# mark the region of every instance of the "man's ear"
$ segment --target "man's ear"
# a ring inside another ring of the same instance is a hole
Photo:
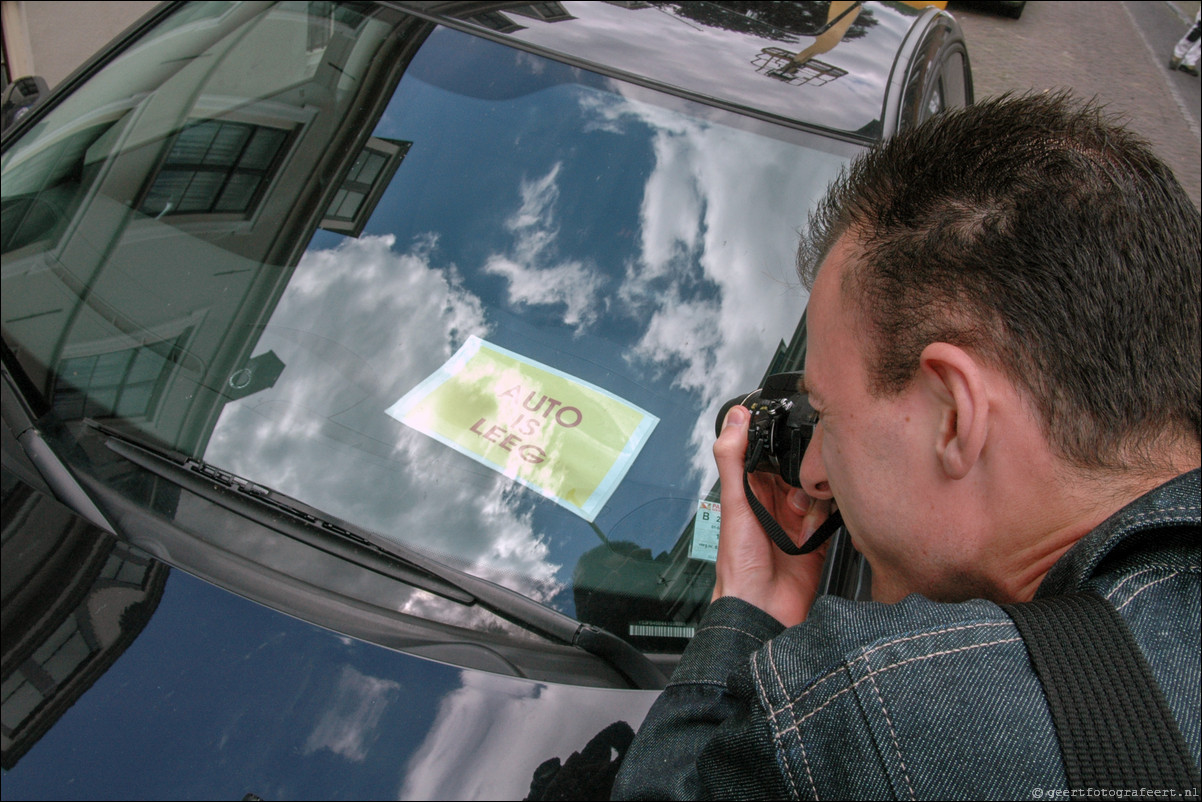
[[[988,430],[989,400],[986,375],[976,357],[963,349],[947,343],[937,342],[927,346],[921,353],[918,378],[937,407],[936,456],[947,476],[953,480],[966,477],[982,455]]]

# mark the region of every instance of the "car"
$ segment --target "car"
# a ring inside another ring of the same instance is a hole
[[[943,109],[973,102],[970,63],[960,27],[946,11],[897,3],[190,2],[160,5],[4,132],[2,165],[3,473],[3,785],[5,798],[606,798],[622,754],[693,633],[712,593],[720,505],[711,449],[718,408],[771,373],[802,369],[806,294],[793,272],[796,232],[829,183],[858,152]],[[844,540],[829,555],[826,590],[863,596],[864,567]]]

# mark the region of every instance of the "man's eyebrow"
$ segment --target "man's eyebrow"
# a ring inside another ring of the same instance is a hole
[[[806,379],[804,374],[798,379],[797,386],[798,393],[808,396],[810,402],[813,406],[816,398],[820,401],[821,397],[816,395],[812,386]]]

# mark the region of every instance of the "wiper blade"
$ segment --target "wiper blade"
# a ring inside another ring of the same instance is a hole
[[[281,500],[281,495],[267,488],[179,453],[159,449],[92,423],[93,427],[107,436],[105,447],[128,461],[197,495],[304,544],[332,555],[346,559],[390,578],[398,580],[462,604],[473,604],[477,599],[453,583],[449,583],[428,572],[419,570],[409,561],[399,559],[379,546],[339,525],[303,510],[298,503],[289,504]]]
[[[602,658],[637,688],[663,689],[667,679],[653,662],[624,640],[543,605],[515,591],[447,565],[416,550],[382,538],[283,494],[187,455],[157,447],[90,420],[87,425],[106,436],[106,448],[155,475],[276,532],[389,577],[465,605],[477,604],[502,618],[549,639],[577,647]]]

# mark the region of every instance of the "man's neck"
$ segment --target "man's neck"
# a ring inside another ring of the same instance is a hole
[[[1013,571],[1002,573],[1010,579],[1000,589],[1003,595],[1014,601],[1027,601],[1033,598],[1039,586],[1054,564],[1076,543],[1113,515],[1146,494],[1186,472],[1199,467],[1199,454],[1196,450],[1181,449],[1158,470],[1099,471],[1066,471],[1055,478],[1046,488],[1046,492],[1033,494],[1025,506],[1030,511],[1028,521],[1036,535],[1028,538],[1013,553]]]

